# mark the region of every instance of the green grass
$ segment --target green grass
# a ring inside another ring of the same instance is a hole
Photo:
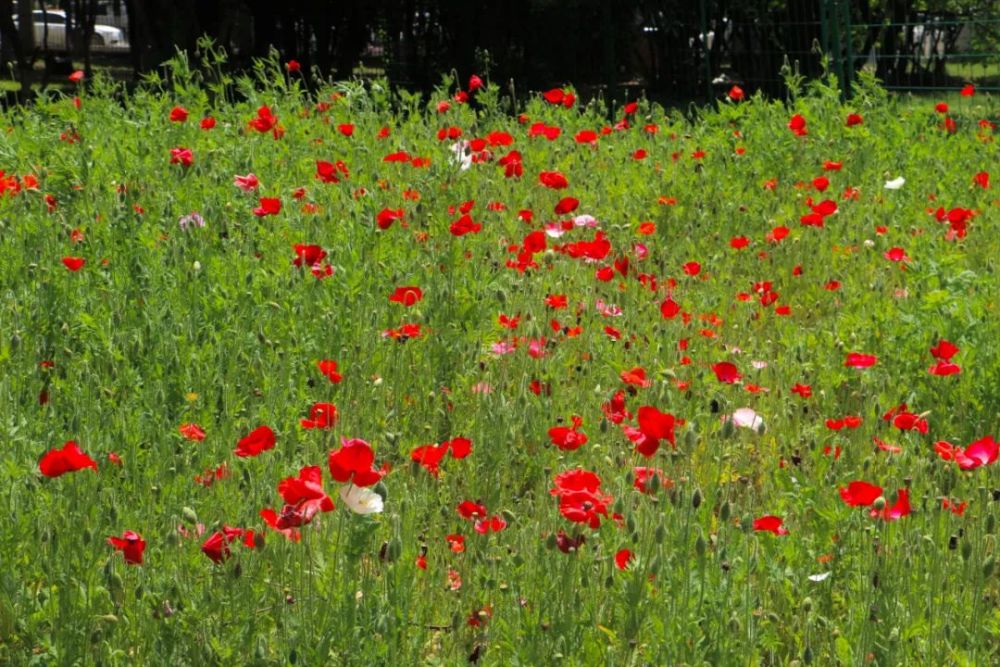
[[[932,99],[900,100],[866,80],[845,105],[834,86],[811,82],[787,105],[758,98],[706,108],[690,119],[640,101],[626,129],[599,132],[623,118],[622,108],[551,106],[538,97],[512,110],[492,82],[469,103],[436,109],[458,89],[447,79],[428,105],[381,82],[328,84],[310,96],[275,62],[260,63],[254,76],[231,80],[217,70],[192,71],[178,58],[169,85],[152,79],[127,99],[103,76],[79,89],[80,106],[58,93],[4,114],[0,164],[7,185],[0,199],[0,603],[0,662],[12,664],[337,665],[948,664],[991,664],[998,661],[996,464],[964,470],[934,453],[937,440],[961,447],[996,432],[999,397],[997,172],[985,190],[972,177],[998,165],[995,135],[978,122],[999,117],[995,99],[981,95],[950,102],[956,132],[946,132]],[[380,514],[352,513],[326,463],[343,438],[363,438],[388,472],[374,488],[385,500]],[[336,509],[316,514],[295,543],[266,526],[259,511],[283,506],[278,484],[316,465]],[[579,467],[599,474],[608,509],[596,528],[567,519],[552,493],[555,475]],[[643,406],[676,416],[676,447],[666,441],[647,459],[626,436]],[[907,493],[913,512],[889,522],[846,504],[838,491],[855,480],[878,485],[889,507]],[[506,131],[514,141],[463,171],[437,131],[450,126],[469,139]],[[39,471],[42,456],[74,439],[98,466],[50,478]],[[417,447],[463,436],[473,443],[467,457],[443,456],[437,478],[411,458]],[[225,525],[259,532],[256,549],[234,540],[230,557],[214,564],[199,547]],[[504,529],[481,535],[455,509],[464,500],[481,502]],[[236,443],[263,424],[276,432],[276,446],[253,457],[235,457]],[[959,375],[932,376],[932,349],[942,338],[956,344]],[[130,564],[106,540],[133,530],[147,542],[142,565]],[[933,214],[936,208],[974,210],[965,238],[952,238]],[[588,441],[573,450],[554,447],[549,431],[578,417]],[[929,423],[927,433],[895,428],[881,416],[902,403]],[[293,263],[295,243],[322,246],[324,279]],[[327,401],[338,408],[333,428],[304,428],[312,406]],[[810,200],[838,205],[821,227],[802,225]],[[482,230],[457,237],[449,231],[465,201]],[[662,468],[663,481],[641,493],[633,486],[636,466]],[[763,428],[735,428],[723,418],[746,406],[761,416]],[[262,105],[272,109],[282,132],[259,132],[248,125]],[[598,223],[545,236],[546,225],[584,214]],[[419,286],[424,298],[407,307],[388,298],[400,286]],[[316,160],[345,163],[337,183],[318,180]],[[498,159],[519,150],[524,175],[506,178]],[[780,516],[788,535],[753,530],[755,519]],[[554,191],[539,184],[542,171],[560,171],[570,187]],[[629,415],[617,424],[604,406],[620,391]],[[555,141],[527,135],[536,121],[563,129]],[[232,179],[252,171],[261,181],[256,194],[238,190]],[[280,214],[258,218],[259,197],[281,198]],[[721,362],[733,363],[743,378],[727,384],[712,369]],[[844,367],[851,352],[878,356],[870,369]],[[333,384],[316,366],[335,359],[344,378]],[[201,443],[184,438],[179,427],[194,422],[208,434]],[[557,547],[558,532],[586,540],[569,554]],[[207,486],[194,479],[224,464],[230,474]],[[589,263],[577,251],[601,255],[595,233],[605,233],[611,251]],[[172,148],[192,149],[192,166],[170,163]],[[375,224],[382,209],[404,211],[386,230]],[[826,423],[859,415],[860,427],[832,430]],[[419,337],[386,336],[406,324],[420,324]],[[805,137],[787,128],[796,112],[808,121]],[[576,212],[553,213],[567,195],[580,200]],[[592,146],[573,141],[582,129],[599,131]],[[942,508],[942,499],[968,503],[961,516]],[[399,150],[430,163],[384,161]],[[635,554],[625,570],[614,562],[624,548]],[[169,120],[178,104],[190,112],[186,123]],[[622,377],[643,368],[649,386]],[[568,307],[553,309],[546,298],[561,293]],[[71,256],[86,260],[77,272],[62,263]],[[515,330],[500,325],[499,314],[519,319]],[[844,126],[852,111],[863,115],[863,125]],[[179,221],[197,211],[205,227]],[[902,449],[883,452],[873,437]],[[790,390],[809,384],[808,399]]]

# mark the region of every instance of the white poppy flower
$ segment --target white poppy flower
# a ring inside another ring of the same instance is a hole
[[[340,497],[350,510],[358,514],[366,515],[382,512],[384,505],[382,497],[369,488],[352,485],[341,486],[339,493]]]
[[[763,424],[763,420],[753,409],[744,407],[738,409],[727,418],[732,420],[734,426],[758,430]]]
[[[817,574],[809,575],[808,579],[814,582],[821,582],[827,579],[833,572],[828,571],[826,572]]]
[[[884,189],[894,190],[898,190],[902,188],[906,181],[904,177],[900,176],[898,178],[885,182]]]

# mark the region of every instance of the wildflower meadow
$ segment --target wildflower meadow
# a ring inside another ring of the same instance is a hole
[[[773,100],[734,89],[708,107],[669,111],[640,97],[582,103],[570,86],[513,97],[485,74],[446,77],[431,99],[375,82],[306,83],[294,62],[260,61],[247,75],[226,74],[221,54],[208,47],[197,67],[180,55],[131,92],[102,77],[73,76],[73,89],[0,114],[0,663],[16,665],[986,665],[1000,662],[1000,580],[997,572],[1000,244],[996,100],[970,86],[946,99],[892,97],[863,73],[846,101],[832,77],[810,82],[788,74],[788,99]]]

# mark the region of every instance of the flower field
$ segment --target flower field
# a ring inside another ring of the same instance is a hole
[[[718,105],[684,114],[634,99],[625,104],[579,103],[570,87],[537,93],[515,107],[487,77],[445,82],[429,100],[375,83],[307,87],[292,63],[263,62],[238,79],[180,58],[129,96],[106,80],[75,80],[78,93],[3,112],[0,170],[0,664],[343,665],[996,664],[1000,659],[1000,582],[997,571],[1000,243],[996,101],[970,88],[947,102],[895,99],[864,78],[846,103],[831,83],[793,81],[790,99],[774,102],[733,89]]]

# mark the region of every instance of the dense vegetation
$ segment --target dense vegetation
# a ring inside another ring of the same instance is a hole
[[[169,84],[152,80],[128,98],[105,79],[79,82],[79,93],[4,112],[0,167],[0,508],[0,662],[16,664],[789,664],[988,664],[999,659],[996,432],[1000,401],[997,297],[996,102],[969,89],[955,104],[899,103],[866,78],[844,104],[833,81],[791,81],[787,104],[739,94],[687,117],[638,100],[618,109],[578,105],[571,89],[553,89],[513,109],[493,82],[444,80],[429,103],[383,84],[330,84],[306,95],[293,65],[262,61],[251,78],[191,70],[181,57],[171,62]]]

